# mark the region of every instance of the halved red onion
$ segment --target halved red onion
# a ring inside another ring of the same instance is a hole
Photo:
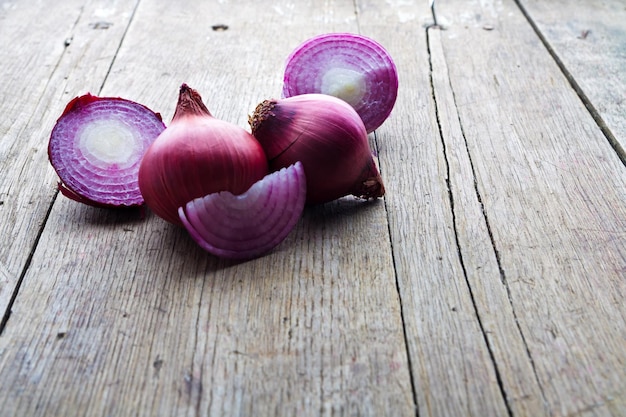
[[[142,205],[144,201],[138,186],[138,171],[142,157],[149,146],[165,128],[160,115],[141,104],[118,97],[99,97],[87,94],[70,101],[51,132],[48,150],[49,159],[60,179],[59,189],[66,196],[76,201],[95,206],[109,207]]]
[[[368,133],[376,129],[388,118],[395,104],[398,88],[398,76],[395,64],[386,49],[373,39],[360,35],[348,33],[329,33],[310,38],[297,47],[288,57],[284,74],[283,97],[288,97],[310,93],[322,93],[340,98],[352,105],[361,117]]]
[[[236,195],[226,191],[210,194],[204,197],[192,200],[178,210],[181,221],[192,237],[201,247],[210,253],[223,258],[238,259],[250,259],[261,255],[281,243],[297,223],[302,214],[306,198],[306,179],[301,162],[295,164],[270,174],[255,183],[244,194]]]

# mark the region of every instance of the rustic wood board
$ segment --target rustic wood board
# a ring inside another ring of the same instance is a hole
[[[554,1],[522,0],[520,3],[551,49],[565,68],[567,73],[575,82],[591,111],[599,116],[601,125],[607,130],[609,139],[613,142],[623,161],[626,160],[626,4],[620,0],[568,1],[560,0]]]
[[[7,244],[0,245],[0,319],[4,316],[56,192],[57,178],[47,159],[47,148],[50,131],[66,104],[72,97],[90,91],[97,94],[105,78],[135,6],[133,2],[100,1],[85,5],[83,1],[68,1],[61,4],[47,4],[34,7],[26,2],[5,2],[0,10],[0,77],[2,84],[0,91],[0,109],[4,117],[0,125],[0,233]]]
[[[624,295],[626,291],[626,173],[623,164],[517,6],[512,1],[476,2],[441,2],[437,7],[438,22],[445,27],[440,39],[468,156],[476,182],[475,191],[480,199],[503,281],[549,415],[622,415],[626,407],[626,355]],[[462,227],[477,220],[464,214],[462,205],[455,218]],[[504,377],[503,388],[513,399],[518,393],[514,385]],[[464,253],[473,243],[460,240],[463,258],[471,262],[471,254]],[[475,270],[483,265],[466,262],[466,270]],[[531,415],[544,413],[540,409]]]
[[[626,291],[626,172],[618,157],[514,0],[436,3],[437,28],[426,0],[269,2],[224,1],[202,4],[145,0],[127,5],[110,1],[91,3],[66,2],[49,9],[0,0],[0,38],[25,49],[1,49],[0,72],[12,81],[0,89],[0,107],[10,116],[0,127],[0,179],[0,227],[13,245],[0,246],[0,311],[6,310],[21,272],[27,268],[0,343],[0,415],[373,415],[533,415],[623,415],[626,408],[626,352],[624,295]],[[56,178],[44,154],[50,129],[68,100],[87,91],[132,98],[171,118],[179,85],[184,81],[200,91],[214,115],[245,127],[248,114],[260,100],[280,94],[282,65],[292,48],[311,35],[334,31],[359,32],[377,39],[392,52],[400,72],[401,92],[392,117],[372,136],[388,191],[384,200],[367,204],[348,198],[309,210],[289,238],[268,256],[245,263],[223,262],[206,254],[182,231],[149,214],[85,207],[55,194]],[[601,95],[589,101],[600,110]]]
[[[454,227],[458,242],[464,275],[471,289],[471,294],[480,322],[481,329],[488,341],[500,382],[510,410],[515,415],[550,415],[543,406],[543,400],[523,338],[516,323],[515,313],[508,296],[506,285],[503,281],[496,253],[491,242],[489,226],[484,217],[482,203],[474,186],[475,177],[471,159],[467,152],[463,131],[455,104],[455,99],[448,76],[449,72],[441,40],[442,32],[440,27],[434,26],[428,29],[428,41],[432,71],[433,90],[437,106],[437,119],[444,142],[454,220]]]
[[[447,180],[448,174],[446,156],[438,125],[436,106],[432,95],[430,62],[426,28],[434,22],[426,1],[397,1],[391,2],[359,1],[359,17],[361,32],[381,41],[395,58],[400,77],[400,92],[394,113],[376,133],[382,172],[388,178],[386,202],[408,346],[410,353],[417,407],[420,416],[469,416],[508,415],[507,406],[499,385],[494,364],[474,306],[472,291],[466,279],[459,253]],[[502,314],[503,321],[515,331],[511,315]],[[480,249],[490,251],[483,239]],[[437,75],[447,77],[439,67]],[[471,185],[471,178],[462,180]]]
[[[216,260],[199,249],[184,232],[151,215],[142,221],[136,212],[115,212],[82,206],[60,197],[54,205],[0,343],[0,381],[13,381],[0,392],[0,404],[10,413],[29,415],[354,415],[413,414],[413,398],[384,202],[364,203],[349,198],[308,211],[295,232],[276,251],[258,260],[239,264]],[[357,29],[353,1],[327,1],[323,7],[310,3],[253,5],[244,1],[181,6],[167,1],[141,1],[102,91],[109,95],[132,95],[170,119],[180,83],[187,82],[201,92],[215,116],[243,125],[257,102],[280,93],[280,75],[285,57],[299,42],[316,33]],[[213,31],[213,24],[228,25],[228,30]]]

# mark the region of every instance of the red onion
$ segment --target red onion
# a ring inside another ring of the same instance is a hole
[[[263,254],[282,242],[297,223],[303,211],[306,195],[306,182],[302,165],[298,163],[268,175],[254,184],[251,188],[241,195],[234,195],[229,192],[214,193],[201,198],[194,199],[178,209],[178,213],[182,222],[194,240],[205,250],[220,257],[236,259],[249,259]]]
[[[165,128],[160,115],[142,105],[122,98],[93,96],[89,93],[71,100],[53,128],[49,142],[48,151],[49,160],[60,178],[59,190],[66,196],[76,201],[95,206],[109,207],[141,205],[144,201],[138,186],[138,172],[141,159],[147,148]]]
[[[396,101],[398,86],[398,76],[396,67],[389,53],[377,42],[361,35],[346,33],[331,33],[317,36],[307,40],[295,49],[288,57],[284,74],[283,98],[308,93],[320,93],[339,97],[353,106],[362,119],[368,133],[374,131],[388,118]]]
[[[307,203],[311,204],[324,203],[350,194],[363,198],[376,198],[384,195],[383,181],[376,166],[368,143],[367,134],[362,120],[353,108],[344,101],[332,96],[320,94],[306,94],[278,100],[265,100],[257,106],[254,113],[249,119],[253,134],[265,151],[272,171],[291,165],[298,161],[302,161],[307,181]]]
[[[172,223],[182,225],[177,209],[192,200],[215,192],[228,191],[234,194],[241,194],[268,173],[267,161],[263,150],[257,141],[244,129],[233,124],[214,118],[203,103],[199,94],[184,83],[180,88],[178,103],[173,119],[169,127],[157,138],[144,155],[139,171],[139,187],[149,208],[159,216]]]

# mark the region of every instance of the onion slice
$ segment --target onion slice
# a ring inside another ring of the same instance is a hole
[[[191,201],[178,209],[179,218],[191,236],[203,249],[216,256],[233,259],[251,259],[268,251],[282,242],[297,223],[303,211],[306,198],[306,180],[303,167],[299,161],[292,165],[270,174],[255,183],[243,194],[235,195],[227,191],[217,192]]]
[[[165,128],[160,115],[141,104],[118,97],[99,97],[87,94],[71,100],[53,128],[49,141],[48,152],[49,159],[60,179],[59,189],[68,198],[90,205],[104,207],[134,206],[145,203],[138,186],[138,171],[142,157],[149,146]]]
[[[308,93],[318,93],[330,95],[340,98],[349,103],[361,117],[368,133],[379,127],[389,116],[395,104],[398,88],[398,78],[397,69],[390,55],[382,45],[368,37],[349,33],[329,33],[310,38],[297,47],[287,58],[283,82],[283,94],[285,98]]]

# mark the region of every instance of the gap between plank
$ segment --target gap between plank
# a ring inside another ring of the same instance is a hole
[[[0,335],[1,337],[10,318],[13,306],[16,300],[26,274],[32,262],[34,255],[44,231],[59,193],[58,186],[52,197],[44,218],[38,230],[34,241],[21,272],[16,283],[4,313],[0,319]],[[83,15],[84,10],[84,6],[80,8],[78,16],[74,22],[70,31],[70,36],[63,40],[65,46],[47,80],[41,96],[38,101],[40,102],[48,89],[53,78],[59,68],[68,49],[72,44],[67,40],[72,38],[72,34],[78,25]],[[118,46],[105,75],[102,83],[98,91],[98,95],[100,95],[111,71],[113,65],[129,29],[132,23],[140,2],[141,1],[137,1],[130,17],[128,23],[120,40]]]
[[[626,151],[618,141],[598,111],[577,82],[573,75],[567,68],[556,52],[552,47],[547,39],[543,34],[520,0],[513,0],[539,39],[553,59],[576,93],[613,149],[624,166],[626,166]]]
[[[389,209],[387,200],[387,196],[383,196],[383,200],[387,221],[387,228],[390,244],[392,262],[395,280],[396,290],[399,302],[400,314],[402,324],[403,336],[407,361],[413,404],[415,411],[415,417],[420,417],[419,408],[411,355],[409,349],[409,342],[406,323],[401,287],[399,277],[397,272],[398,268],[392,239],[391,240],[392,233],[389,215]],[[378,139],[375,131],[374,133],[374,141],[378,152]],[[383,176],[382,168],[378,168],[381,170],[381,176]]]
[[[433,74],[432,58],[430,46],[429,30],[445,30],[445,28],[436,24],[435,1],[432,0],[431,7],[435,24],[426,27],[426,33],[430,70],[430,76],[432,97],[435,104],[435,114],[442,143],[447,172],[447,184],[453,219],[453,225],[459,258],[471,299],[489,354],[494,365],[497,380],[506,405],[509,417],[513,417],[513,411],[507,400],[506,391],[486,332],[481,321],[478,308],[469,280],[463,258],[457,230],[456,214],[454,208],[454,196],[450,186],[450,167],[438,109]],[[495,255],[501,281],[506,291],[516,326],[521,338],[535,378],[544,402],[548,403],[538,375],[536,366],[526,339],[519,322],[517,313],[514,305],[510,288],[506,279],[506,274],[503,268],[500,253],[497,248],[491,225],[485,209],[481,193],[478,187],[476,172],[474,164],[470,154],[464,127],[458,111],[456,111],[457,118],[460,130],[465,146],[474,184],[474,191],[481,210],[491,245]],[[452,86],[449,72],[447,78],[455,109],[458,109],[456,95]]]
[[[31,264],[33,257],[50,215],[55,202],[59,193],[59,189],[57,188],[54,193],[45,215],[42,223],[35,238],[35,240],[29,253],[26,259],[26,261],[21,273],[15,285],[14,289],[3,316],[0,320],[0,335],[1,337],[11,315],[12,309],[15,302],[25,276]]]
[[[131,26],[140,3],[140,0],[137,0],[130,17],[127,25],[121,37],[117,48],[108,68],[98,92],[98,95],[100,95],[107,81],[113,66],[116,60],[122,45],[125,39],[127,34],[130,27]]]
[[[38,230],[34,241],[21,272],[18,278],[4,313],[0,319],[0,335],[1,337],[11,315],[12,309],[20,289],[25,276],[31,264],[34,254],[44,230],[55,202],[59,193],[58,186],[52,197],[43,220]],[[63,40],[65,47],[61,53],[51,73],[50,74],[43,90],[37,101],[36,109],[38,107],[46,93],[55,74],[59,68],[62,61],[70,44],[71,35]],[[82,6],[70,30],[70,35],[74,32],[84,12],[84,6]],[[31,114],[27,123],[22,130],[18,134],[18,138],[24,131],[32,120],[33,114]]]
[[[354,13],[355,17],[356,24],[357,28],[357,32],[358,34],[362,34],[360,26],[359,17],[359,13],[358,0],[353,0]]]
[[[437,104],[437,97],[433,75],[433,69],[430,33],[433,30],[443,30],[440,26],[434,23],[426,27],[426,37],[429,65],[429,75],[432,98],[435,105],[435,115],[438,129],[443,149],[443,153],[446,167],[446,186],[448,193],[452,218],[452,223],[458,258],[469,293],[474,312],[490,358],[493,365],[495,375],[499,389],[509,417],[513,417],[513,411],[508,401],[508,398],[502,377],[492,348],[480,316],[479,311],[471,284],[469,280],[458,234],[454,195],[452,190],[450,176],[451,176],[450,165],[439,112],[439,108]],[[483,207],[479,191],[476,184],[474,167],[469,157],[473,176],[475,192],[480,203],[484,219],[485,219],[490,238],[491,245],[496,255],[496,259],[501,279],[504,283],[505,276],[501,264],[498,252],[495,245],[488,220]],[[434,1],[431,6],[434,22],[436,22],[434,7]],[[465,135],[461,126],[461,130],[465,141]],[[508,294],[509,290],[505,283]],[[517,316],[515,320],[517,324]]]
[[[392,263],[396,289],[399,305],[405,351],[409,376],[414,411],[416,417],[420,417],[419,406],[412,360],[409,348],[409,341],[406,324],[404,307],[399,277],[397,272],[398,268],[393,245],[391,225],[389,213],[390,213],[387,198],[385,194],[383,201],[386,219]],[[378,135],[376,131],[373,131],[377,164],[380,174],[384,177],[380,162],[379,153]],[[359,14],[358,0],[353,0],[354,11],[357,29],[357,34],[362,34],[360,23]]]

